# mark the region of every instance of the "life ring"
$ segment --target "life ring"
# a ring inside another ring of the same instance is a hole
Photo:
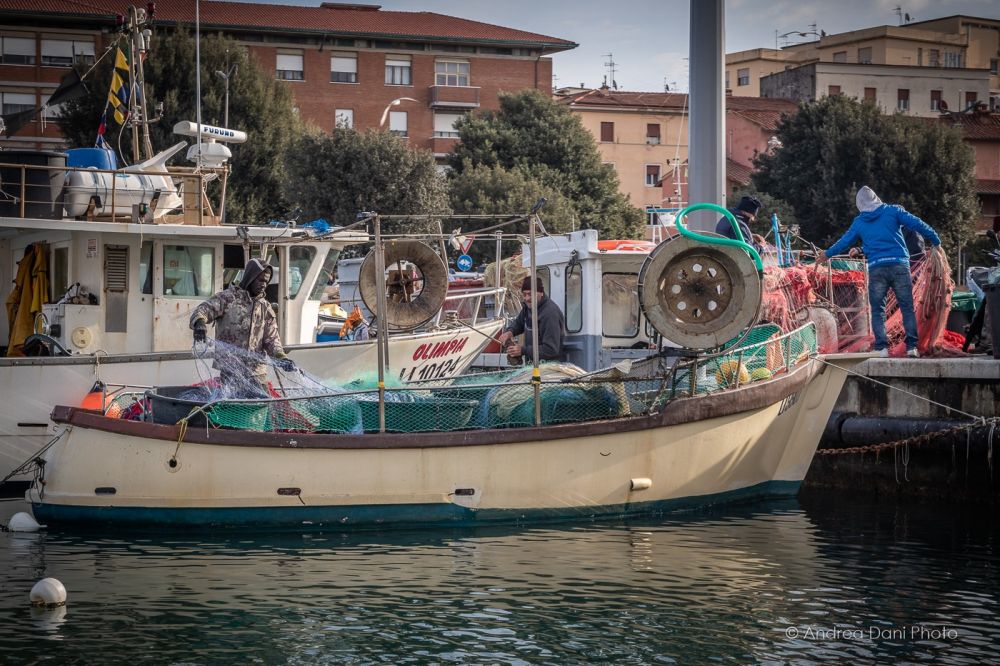
[[[638,288],[640,305],[647,320],[667,340],[690,349],[707,350],[721,347],[749,328],[756,321],[762,300],[761,280],[753,260],[741,249],[729,246],[711,245],[680,236],[659,244],[645,261],[639,273]]]
[[[385,321],[390,331],[408,331],[423,325],[435,316],[443,304],[448,291],[448,274],[446,265],[436,252],[427,244],[414,240],[394,239],[384,243],[384,264],[387,275],[385,282],[387,291]],[[374,249],[365,258],[360,269],[359,284],[362,299],[369,310],[376,313],[378,286]],[[404,263],[412,265],[420,275],[416,276],[408,273],[404,267]]]

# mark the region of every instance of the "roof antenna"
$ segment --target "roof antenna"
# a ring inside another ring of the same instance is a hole
[[[604,54],[604,57],[608,58],[608,61],[603,64],[608,68],[608,73],[605,79],[605,86],[609,80],[612,89],[617,90],[618,86],[615,77],[617,63],[613,59],[613,54],[609,52],[608,54]]]

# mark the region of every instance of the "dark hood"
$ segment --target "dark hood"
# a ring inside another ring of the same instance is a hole
[[[268,264],[263,263],[260,259],[254,258],[249,261],[245,266],[242,279],[239,286],[244,290],[248,290],[250,286],[264,271],[273,272],[272,267]]]

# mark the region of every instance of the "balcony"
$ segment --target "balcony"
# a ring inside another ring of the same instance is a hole
[[[459,143],[458,133],[446,133],[449,135],[444,137],[441,133],[436,132],[432,138],[432,152],[437,156],[443,156],[454,152],[454,148]]]
[[[480,88],[468,86],[444,86],[434,85],[429,87],[430,97],[429,107],[433,108],[450,109],[474,109],[480,107]]]

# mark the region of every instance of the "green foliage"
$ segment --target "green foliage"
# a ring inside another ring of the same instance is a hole
[[[596,228],[603,238],[626,238],[639,236],[643,229],[645,215],[618,191],[619,182],[614,169],[602,163],[593,137],[570,111],[536,89],[516,93],[501,93],[500,109],[467,116],[456,125],[461,140],[450,160],[456,183],[466,170],[483,167],[500,170],[492,177],[480,173],[473,177],[483,179],[502,178],[501,174],[517,174],[517,178],[537,181],[540,191],[557,192],[575,214],[576,228]],[[461,193],[452,197],[457,208],[465,195]],[[543,214],[543,219],[555,213],[547,207]]]
[[[337,129],[330,135],[314,129],[303,133],[294,143],[286,163],[288,197],[298,203],[307,219],[320,216],[341,225],[353,222],[359,211],[376,211],[383,214],[429,216],[449,214],[445,179],[438,174],[433,155],[428,151],[411,148],[390,132],[371,130],[360,132],[350,129]],[[415,220],[408,224],[385,224],[386,231],[413,231],[426,230],[426,221]]]
[[[791,204],[800,223],[804,237],[820,244],[829,244],[847,229],[857,212],[854,202],[857,189],[868,184],[886,203],[898,203],[934,227],[941,236],[946,249],[952,254],[972,236],[978,211],[973,178],[974,159],[971,148],[964,144],[959,132],[934,121],[881,114],[875,106],[841,96],[832,96],[801,106],[797,114],[783,119],[776,134],[783,146],[772,154],[763,154],[756,159],[757,172],[753,178],[756,187]]]
[[[227,198],[227,223],[259,223],[286,213],[290,205],[281,196],[283,177],[281,159],[293,137],[300,133],[302,125],[295,110],[291,92],[281,84],[234,40],[213,35],[201,37],[202,121],[208,124],[223,125],[224,81],[213,73],[237,65],[237,71],[231,78],[229,92],[229,127],[247,132],[249,139],[244,145],[228,144],[233,153]],[[151,115],[156,102],[163,102],[163,118],[151,126],[151,138],[154,151],[162,150],[185,138],[172,134],[172,127],[179,121],[196,119],[195,98],[195,41],[187,31],[156,31],[150,53],[145,62],[146,93]],[[64,136],[74,145],[89,146],[94,144],[101,114],[107,99],[114,53],[103,60],[87,82],[90,95],[67,103],[60,124]],[[120,135],[109,108],[106,141],[131,163],[130,135],[128,130]]]

